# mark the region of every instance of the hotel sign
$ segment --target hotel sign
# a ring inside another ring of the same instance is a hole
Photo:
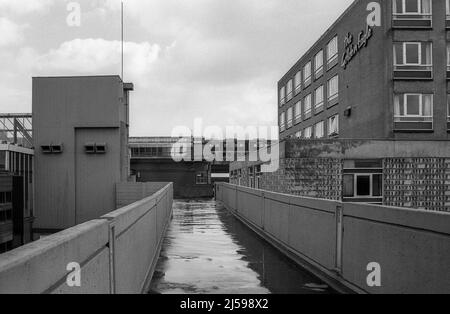
[[[357,41],[352,34],[348,33],[344,39],[344,43],[345,51],[342,60],[342,66],[345,70],[347,66],[358,53],[362,49],[367,46],[369,41],[373,35],[373,27],[368,25],[365,31],[358,32]]]

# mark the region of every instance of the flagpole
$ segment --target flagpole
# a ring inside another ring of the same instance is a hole
[[[123,4],[123,0],[121,2],[121,75],[123,82],[124,80],[124,19]]]

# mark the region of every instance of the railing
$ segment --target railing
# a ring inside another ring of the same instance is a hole
[[[286,195],[221,183],[216,185],[216,199],[223,202],[226,207],[246,224],[261,235],[291,258],[338,290],[345,292],[370,293],[450,293],[450,214],[364,204],[346,203]]]
[[[0,294],[15,293],[35,294],[50,293],[89,294],[112,293],[146,293],[158,258],[164,234],[172,214],[173,186],[169,184],[153,195],[102,217],[40,240],[0,256]],[[78,286],[76,278],[80,279]]]

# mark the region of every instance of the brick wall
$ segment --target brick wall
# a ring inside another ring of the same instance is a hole
[[[391,206],[450,212],[450,158],[383,158],[384,176],[384,205]],[[293,195],[332,200],[341,200],[342,190],[343,159],[337,158],[281,158],[278,172],[261,174],[259,189]],[[249,168],[255,164],[243,164],[240,168],[242,173],[240,185],[250,187]],[[238,184],[237,178],[232,176],[231,183]]]
[[[438,211],[450,211],[450,158],[386,158],[384,162],[384,205],[397,206]]]
[[[334,200],[340,200],[341,196],[342,180],[342,160],[331,158],[289,158],[280,160],[280,167],[277,172],[261,174],[260,189],[276,192],[301,196]],[[241,168],[242,175],[241,180],[241,186],[250,186],[249,171],[249,166]],[[237,185],[237,178],[232,178],[231,182]]]

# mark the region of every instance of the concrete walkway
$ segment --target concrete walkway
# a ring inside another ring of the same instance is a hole
[[[166,236],[163,248],[152,283],[150,293],[169,294],[173,293],[206,294],[253,294],[286,293],[304,294],[333,293],[324,283],[289,260],[250,230],[220,205],[213,201],[174,201],[174,219]]]

